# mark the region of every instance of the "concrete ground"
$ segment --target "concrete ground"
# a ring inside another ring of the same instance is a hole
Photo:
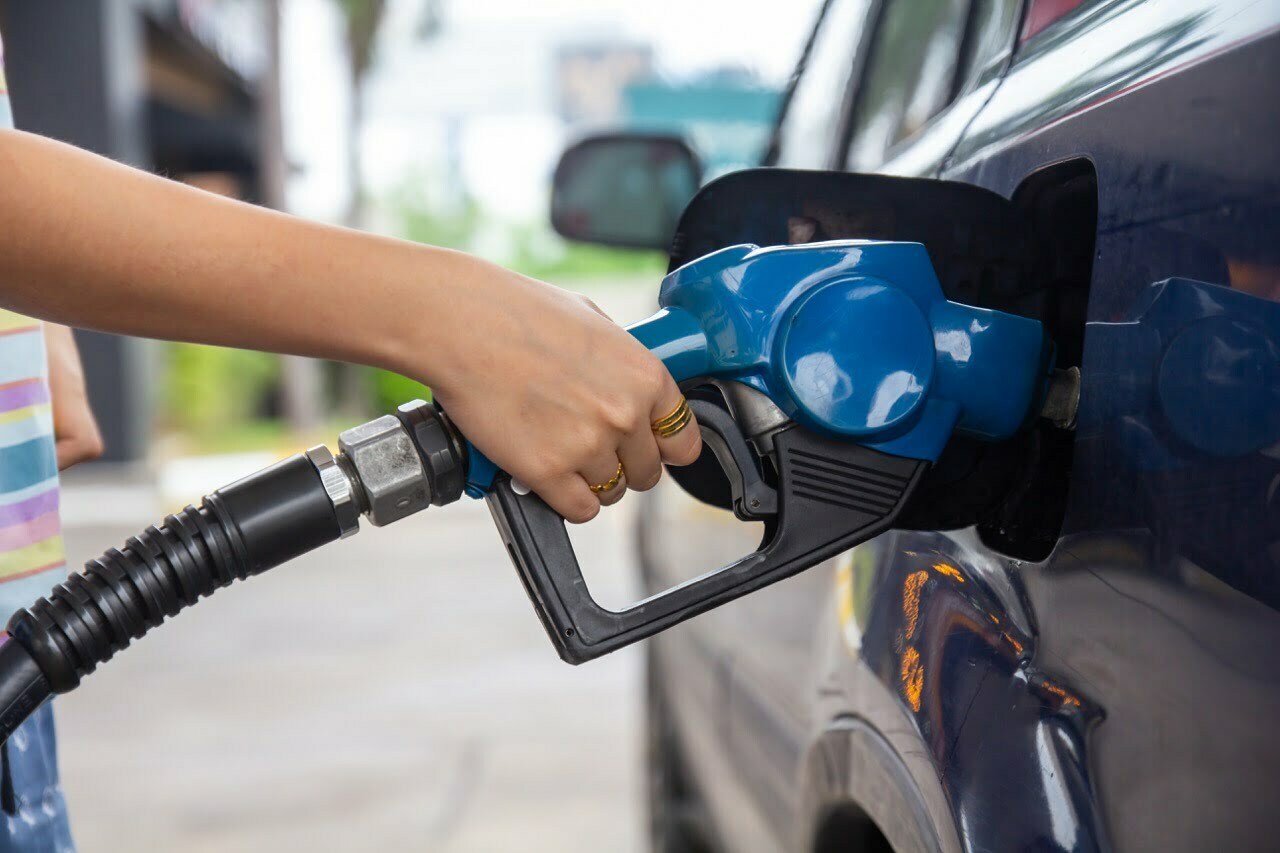
[[[628,851],[641,847],[639,655],[634,648],[577,668],[560,663],[533,613],[482,504],[469,501],[358,535],[215,595],[126,650],[58,703],[63,775],[78,843],[83,851],[461,851]],[[68,546],[76,565],[169,510],[142,515],[149,502],[145,489],[71,485],[67,494]],[[633,582],[625,501],[575,536],[582,561],[609,568],[595,577],[599,596],[626,597]]]

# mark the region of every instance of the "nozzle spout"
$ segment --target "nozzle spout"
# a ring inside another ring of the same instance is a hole
[[[1055,369],[1051,374],[1041,410],[1040,415],[1061,429],[1075,430],[1080,397],[1081,381],[1081,373],[1077,366],[1064,369]]]

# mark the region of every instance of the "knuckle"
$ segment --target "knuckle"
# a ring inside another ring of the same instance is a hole
[[[578,444],[578,467],[593,466],[599,466],[605,464],[601,459],[613,452],[615,444],[602,434],[594,433]]]
[[[555,467],[548,458],[540,456],[524,465],[523,478],[530,483],[543,483],[553,478],[555,474]]]
[[[626,411],[630,406],[630,401],[628,395],[616,393],[599,395],[593,402],[593,418],[606,429],[613,429],[618,428]]]
[[[665,392],[671,379],[665,367],[656,358],[652,358],[642,376],[643,387],[650,397],[655,399]]]
[[[606,442],[601,429],[594,424],[580,423],[572,431],[569,437],[570,445],[565,455],[569,459],[578,464],[588,461],[597,456]]]
[[[566,515],[566,519],[577,524],[585,523],[596,517],[600,510],[600,504],[598,500],[585,498],[581,498],[575,500],[569,509],[571,514]]]
[[[634,398],[630,397],[616,401],[610,408],[606,416],[610,425],[618,432],[627,433],[633,431],[644,417],[641,408]]]

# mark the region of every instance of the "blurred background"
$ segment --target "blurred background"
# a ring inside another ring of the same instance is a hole
[[[0,23],[17,125],[207,189],[317,219],[469,251],[590,296],[622,323],[651,313],[666,259],[660,254],[568,244],[550,230],[547,215],[549,179],[561,149],[578,134],[608,127],[681,132],[699,153],[709,176],[756,163],[820,0],[650,0],[98,0],[0,0]],[[543,635],[481,506],[467,504],[358,536],[206,602],[60,702],[63,770],[77,839],[83,850],[496,850],[639,850],[642,834],[640,667],[634,648],[578,669],[560,664]],[[108,455],[66,476],[65,531],[72,565],[221,484],[429,391],[389,373],[303,359],[83,333],[78,336]],[[615,566],[596,596],[617,601],[631,588],[626,500],[576,537],[583,560]]]

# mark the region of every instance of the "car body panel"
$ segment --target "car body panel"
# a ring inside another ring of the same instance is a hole
[[[1263,371],[1276,340],[1270,323],[1280,292],[1280,4],[1157,1],[1096,3],[1046,31],[1011,59],[995,52],[983,75],[919,135],[895,148],[883,169],[902,174],[939,174],[1013,197],[1030,175],[1072,158],[1087,158],[1098,175],[1098,230],[1085,338],[1082,397],[1069,504],[1061,540],[1048,559],[1034,564],[1002,555],[972,530],[887,533],[841,558],[680,626],[655,640],[654,650],[677,697],[680,736],[702,744],[690,750],[692,770],[727,850],[803,849],[834,796],[852,799],[885,830],[907,814],[925,815],[934,836],[899,832],[902,849],[1260,849],[1268,843],[1280,773],[1280,616],[1280,436],[1225,453],[1176,433],[1175,420],[1132,393],[1161,371],[1167,347],[1134,332],[1163,288],[1195,294],[1178,322],[1196,325],[1210,350],[1227,351],[1236,339],[1207,321],[1247,326]],[[733,519],[667,486],[651,497],[647,565],[693,571],[724,563],[755,544]],[[877,737],[890,746],[912,784],[908,804],[873,801],[838,769],[859,765]],[[1198,423],[1211,434],[1229,435],[1231,412],[1208,409]],[[851,721],[876,735],[861,746],[837,733]],[[1179,373],[1183,406],[1197,406],[1195,378]],[[1215,299],[1213,286],[1231,287],[1232,299]],[[1206,283],[1161,285],[1172,276]]]

